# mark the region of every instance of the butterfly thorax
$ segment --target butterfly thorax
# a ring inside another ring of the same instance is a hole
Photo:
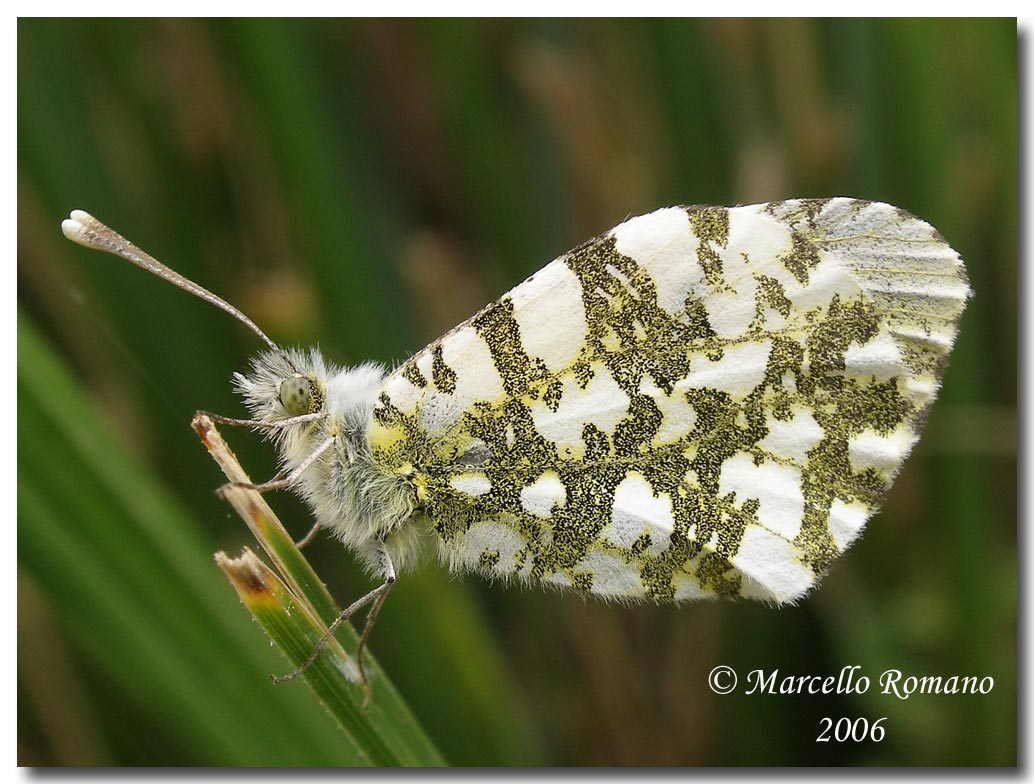
[[[379,569],[378,550],[383,541],[397,569],[403,568],[418,555],[420,531],[404,524],[413,514],[416,499],[406,475],[385,471],[372,461],[369,437],[371,412],[385,374],[382,367],[371,362],[347,369],[329,364],[316,348],[306,352],[292,350],[283,355],[267,351],[254,358],[249,374],[235,374],[235,385],[257,423],[276,424],[297,416],[300,410],[288,410],[296,401],[284,402],[283,381],[300,378],[310,382],[315,408],[311,413],[322,413],[324,417],[266,431],[277,446],[283,471],[295,470],[325,445],[325,451],[306,468],[293,488],[311,507],[319,524],[362,558],[373,571]]]

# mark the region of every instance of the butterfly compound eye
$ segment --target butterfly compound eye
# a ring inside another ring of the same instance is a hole
[[[290,415],[295,416],[311,413],[311,405],[313,401],[312,385],[308,378],[300,376],[293,376],[282,381],[279,390],[280,401]]]

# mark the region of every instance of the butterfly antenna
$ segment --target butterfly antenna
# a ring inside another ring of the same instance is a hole
[[[286,359],[285,352],[250,319],[238,309],[221,298],[166,266],[85,211],[73,209],[69,218],[62,221],[61,230],[69,240],[86,247],[107,252],[127,260],[223,310],[244,324],[263,340],[269,347]]]

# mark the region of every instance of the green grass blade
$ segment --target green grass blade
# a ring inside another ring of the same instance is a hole
[[[293,664],[299,666],[306,661],[327,629],[303,602],[285,586],[283,582],[247,548],[239,558],[231,559],[221,553],[216,553],[216,562],[227,576],[246,608]],[[372,715],[364,715],[364,705],[358,704],[356,698],[358,673],[353,660],[332,640],[301,675],[319,701],[338,722],[344,732],[356,736],[357,744],[371,754],[370,763],[380,765],[421,764],[426,761],[400,755],[403,750],[386,737],[386,733],[375,729]]]
[[[291,588],[253,556],[232,561],[219,553],[215,558],[252,614],[295,668],[303,664],[340,612],[318,576],[260,493],[249,489],[230,486],[221,493],[240,515]],[[329,655],[321,654],[302,675],[320,702],[338,722],[344,732],[355,738],[376,765],[439,765],[443,760],[369,653],[364,653],[364,668],[369,679],[368,689],[359,688],[356,664],[334,640]],[[231,482],[248,484],[252,483],[208,416],[199,413],[192,424],[211,455]],[[337,640],[346,639],[350,650],[355,650],[359,639],[350,624],[343,624],[337,633]]]
[[[297,546],[293,538],[270,508],[261,494],[228,487],[220,491],[224,499],[230,502],[289,585],[295,595],[304,598],[311,610],[326,623],[331,623],[340,611],[324,584]],[[192,426],[213,458],[220,467],[229,482],[251,483],[251,479],[244,471],[208,415],[199,412],[192,421]]]

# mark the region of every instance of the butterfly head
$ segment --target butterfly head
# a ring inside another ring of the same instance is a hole
[[[278,351],[264,351],[255,356],[247,373],[234,373],[234,384],[255,420],[269,424],[307,414],[317,414],[325,411],[327,381],[333,369],[328,367],[322,355],[318,350],[283,349]]]

